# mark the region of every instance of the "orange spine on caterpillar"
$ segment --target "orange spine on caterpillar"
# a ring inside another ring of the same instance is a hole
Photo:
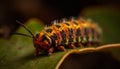
[[[40,53],[38,52],[46,53],[50,55],[56,50],[60,50],[63,51],[67,48],[75,48],[77,46],[81,47],[86,46],[90,46],[97,45],[101,42],[100,41],[101,30],[98,25],[93,23],[89,20],[78,19],[74,19],[68,20],[69,21],[63,19],[63,21],[59,22],[53,22],[55,23],[50,26],[46,27],[42,30],[42,31],[38,33],[34,36],[31,31],[22,24],[21,23],[17,21],[20,24],[32,35],[34,45],[36,49],[35,50],[35,54],[37,55]],[[17,34],[22,35],[28,36],[30,35],[22,34],[17,33]]]

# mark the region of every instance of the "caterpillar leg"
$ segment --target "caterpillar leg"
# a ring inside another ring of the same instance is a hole
[[[87,44],[88,47],[91,47],[92,45],[89,41]]]
[[[48,55],[51,55],[53,53],[54,49],[52,46],[48,51]]]
[[[58,46],[58,48],[57,46],[58,50],[62,51],[66,51],[65,50],[64,46]]]
[[[69,48],[74,49],[75,47],[75,46],[72,42],[69,46]]]
[[[81,48],[83,47],[82,43],[78,42],[80,43],[77,43],[77,46]]]
[[[37,49],[36,48],[34,54],[35,52],[35,56],[38,56],[39,50]]]

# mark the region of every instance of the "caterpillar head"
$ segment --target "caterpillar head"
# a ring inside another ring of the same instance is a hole
[[[30,35],[19,33],[13,33],[15,34],[29,37],[33,38],[33,43],[35,47],[37,52],[34,53],[36,54],[37,56],[39,52],[46,53],[47,53],[51,45],[51,41],[50,36],[49,38],[46,34],[42,33],[35,34],[37,35],[35,37],[32,32],[23,24],[17,20],[16,21],[16,22],[26,29],[30,34]]]
[[[49,38],[46,34],[42,33],[40,33],[36,34],[37,35],[33,38],[33,42],[36,49],[37,50],[40,52],[45,53],[47,53],[49,49],[51,46],[51,41],[50,36]]]

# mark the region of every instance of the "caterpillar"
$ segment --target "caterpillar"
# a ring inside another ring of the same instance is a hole
[[[53,22],[55,23],[51,25],[47,27],[46,27],[40,32],[35,35],[33,35],[33,33],[23,24],[18,21],[16,22],[20,24],[32,35],[34,47],[35,47],[35,55],[38,55],[39,53],[40,52],[50,55],[56,50],[57,51],[65,51],[67,47],[68,48],[72,48],[72,49],[76,47],[80,47],[89,46],[98,45],[100,43],[100,39],[101,31],[100,27],[96,24],[89,20],[79,19],[74,19],[66,20],[64,19],[60,22]],[[17,34],[31,37],[30,35],[18,33]]]

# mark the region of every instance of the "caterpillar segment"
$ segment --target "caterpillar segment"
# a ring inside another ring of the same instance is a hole
[[[88,20],[81,20],[77,19],[79,20],[74,20],[59,22],[61,23],[56,23],[48,27],[42,31],[37,34],[36,35],[34,40],[33,38],[33,42],[36,49],[35,52],[35,53],[37,56],[39,52],[46,53],[50,55],[55,51],[53,50],[58,50],[65,51],[66,48],[72,48],[72,49],[79,46],[80,47],[87,46],[91,46],[99,43],[99,34],[100,34],[98,30],[98,27],[96,26],[97,25]]]

